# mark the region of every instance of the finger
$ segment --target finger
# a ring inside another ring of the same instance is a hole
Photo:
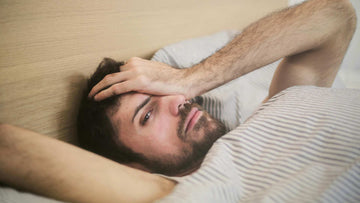
[[[136,87],[132,81],[126,81],[124,82],[115,84],[108,88],[100,92],[94,96],[94,100],[97,101],[101,101],[105,99],[109,98],[113,96],[118,95],[132,91],[136,88]]]
[[[92,97],[100,91],[116,83],[119,83],[124,81],[128,79],[130,73],[126,71],[122,72],[121,72],[110,74],[106,76],[97,84],[93,87],[88,96],[91,97]]]
[[[124,72],[130,69],[131,69],[132,64],[127,61],[128,62],[124,62],[124,65],[120,66],[120,72]]]
[[[120,67],[121,71],[125,71],[138,67],[143,66],[144,61],[145,60],[138,57],[132,57],[130,58],[126,61],[123,63],[125,64]]]

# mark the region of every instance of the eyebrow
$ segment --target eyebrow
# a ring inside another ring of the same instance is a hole
[[[150,101],[151,97],[150,95],[149,97],[148,97],[141,103],[136,107],[134,114],[132,118],[132,123],[133,123],[136,116],[140,109],[142,108]]]

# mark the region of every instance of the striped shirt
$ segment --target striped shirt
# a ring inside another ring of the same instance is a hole
[[[360,91],[348,89],[334,89],[305,86],[289,88],[276,95],[263,105],[245,122],[216,141],[210,150],[200,168],[196,172],[181,178],[173,178],[179,182],[171,194],[158,202],[301,202],[360,202]]]

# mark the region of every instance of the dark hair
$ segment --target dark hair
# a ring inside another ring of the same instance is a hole
[[[134,152],[129,148],[123,145],[119,138],[118,140],[117,131],[113,126],[106,112],[112,108],[118,108],[120,104],[120,96],[114,96],[99,102],[94,101],[93,99],[88,97],[90,90],[108,74],[115,73],[120,71],[120,66],[125,64],[122,62],[118,62],[109,58],[104,58],[88,81],[87,86],[84,91],[80,105],[77,120],[77,134],[80,147],[101,155],[118,162],[123,163],[140,162],[143,158],[143,156]]]

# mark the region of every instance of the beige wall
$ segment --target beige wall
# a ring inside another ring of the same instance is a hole
[[[185,39],[210,34],[225,29],[241,29],[251,22],[269,12],[287,6],[287,0],[199,0],[195,1],[185,0],[155,0],[151,1],[143,0],[84,1],[74,0],[50,1],[28,0],[24,1],[6,0],[0,0],[0,122],[13,124],[67,141],[73,142],[74,127],[78,102],[85,78],[94,70],[101,59],[106,56],[122,60],[133,56],[137,56],[149,58],[155,51],[165,45]]]

